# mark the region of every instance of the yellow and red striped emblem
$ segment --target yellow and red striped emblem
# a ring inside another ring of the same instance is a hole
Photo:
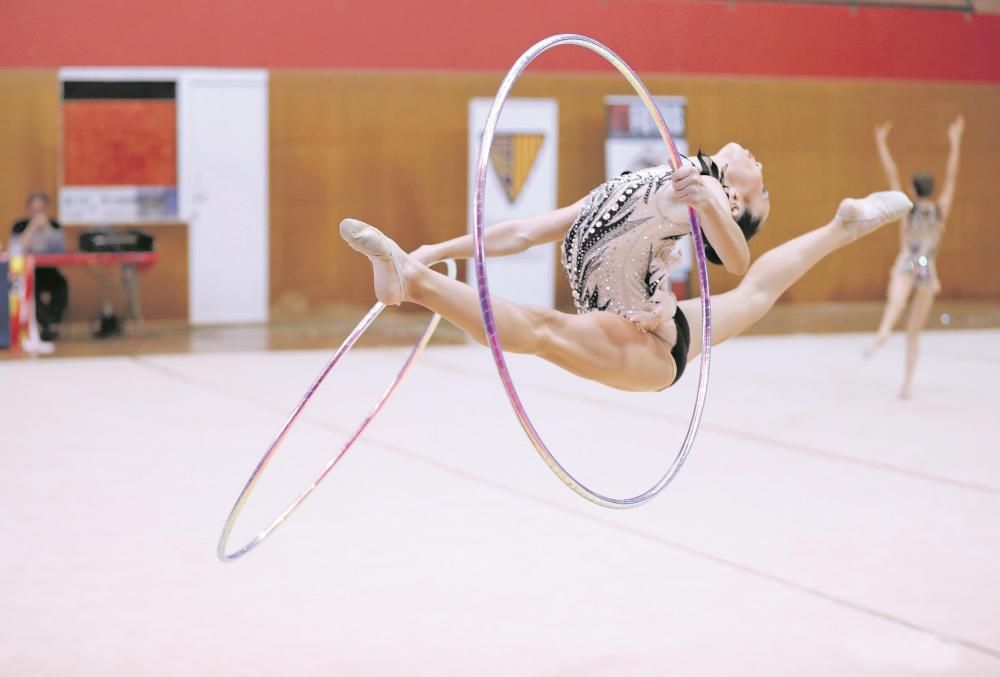
[[[528,134],[499,134],[495,135],[490,157],[491,164],[502,185],[510,203],[515,203],[533,168],[546,135],[540,133]]]

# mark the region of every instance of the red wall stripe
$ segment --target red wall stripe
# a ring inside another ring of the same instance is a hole
[[[864,8],[852,13],[847,7],[714,1],[614,0],[176,0],[158,3],[129,0],[9,0],[0,4],[0,67],[117,66],[165,66],[457,70],[505,70],[522,50],[538,39],[558,32],[580,32],[604,41],[640,71],[738,75],[915,79],[1000,82],[1000,15],[974,15],[970,21],[960,13],[925,10]],[[539,59],[538,70],[585,71],[606,68],[598,58],[571,47]]]

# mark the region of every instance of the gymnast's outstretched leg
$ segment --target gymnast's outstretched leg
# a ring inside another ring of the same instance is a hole
[[[911,394],[913,376],[919,353],[919,334],[925,325],[934,302],[935,292],[933,288],[925,285],[917,288],[912,301],[906,330],[907,338],[906,358],[904,379],[899,395],[899,399],[908,399]]]
[[[537,355],[579,376],[624,390],[640,391],[657,390],[672,382],[674,377],[674,363],[668,346],[660,339],[649,333],[640,332],[631,320],[606,312],[595,312],[582,315],[569,314],[545,308],[523,306],[498,298],[493,298],[494,318],[504,351]],[[440,314],[481,344],[486,345],[478,292],[470,286],[442,275],[414,260],[377,229],[359,221],[348,219],[341,223],[341,234],[352,247],[369,257],[374,267],[376,297],[388,306],[411,301]]]
[[[712,330],[713,346],[745,331],[765,315],[783,293],[826,256],[886,223],[896,220],[911,206],[905,195],[899,192],[874,193],[863,200],[847,199],[842,201],[833,219],[826,225],[797,237],[768,251],[753,263],[736,290],[712,296]],[[693,328],[702,323],[702,312],[699,298],[680,301],[679,306]],[[700,353],[702,346],[701,332],[693,329],[688,356],[689,362]]]
[[[870,357],[886,343],[893,329],[905,310],[914,285],[912,276],[894,269],[890,277],[887,294],[887,299],[880,325],[874,342],[865,352],[865,357]]]

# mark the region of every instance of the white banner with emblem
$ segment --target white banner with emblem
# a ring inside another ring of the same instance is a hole
[[[502,221],[534,216],[557,208],[558,104],[556,100],[515,98],[505,104],[494,138],[485,188],[485,228]],[[555,300],[556,253],[554,243],[535,247],[528,251],[514,256],[489,259],[487,270],[491,294],[517,303],[554,308]],[[469,153],[468,228],[470,233],[474,225],[473,198],[475,187],[475,174],[482,133],[493,99],[475,98],[469,102]],[[468,281],[475,285],[475,270],[469,265]]]

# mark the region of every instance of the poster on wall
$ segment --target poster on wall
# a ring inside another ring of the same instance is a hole
[[[62,172],[59,196],[59,217],[63,222],[87,224],[131,224],[147,222],[168,222],[178,220],[177,180],[177,130],[176,83],[172,81],[87,81],[71,80],[62,82]]]
[[[668,163],[668,154],[655,123],[640,98],[636,96],[606,96],[605,101],[607,132],[605,151],[606,178],[611,178],[625,171],[633,171]],[[686,135],[686,98],[675,96],[655,96],[653,100],[664,119],[680,153],[688,154],[688,146]]]
[[[640,98],[636,96],[606,96],[605,100],[607,131],[605,146],[606,177],[611,178],[625,171],[635,171],[668,163],[668,151],[651,116]],[[655,96],[653,100],[664,119],[680,154],[688,154],[688,143],[686,137],[686,98],[675,96]],[[693,259],[690,237],[686,237],[677,245],[682,257],[680,263],[671,273],[670,277],[675,294],[680,298],[690,296],[690,277]]]
[[[555,209],[557,204],[558,104],[556,100],[515,98],[507,101],[499,122],[489,159],[485,195],[485,228],[506,220],[533,216]],[[487,268],[491,294],[519,303],[547,307],[555,306],[556,244],[546,244],[514,256],[490,259]],[[473,200],[476,168],[482,134],[493,99],[475,98],[469,102],[469,156],[468,227],[470,233],[474,225]],[[475,285],[475,271],[470,264],[468,275],[469,282]]]

